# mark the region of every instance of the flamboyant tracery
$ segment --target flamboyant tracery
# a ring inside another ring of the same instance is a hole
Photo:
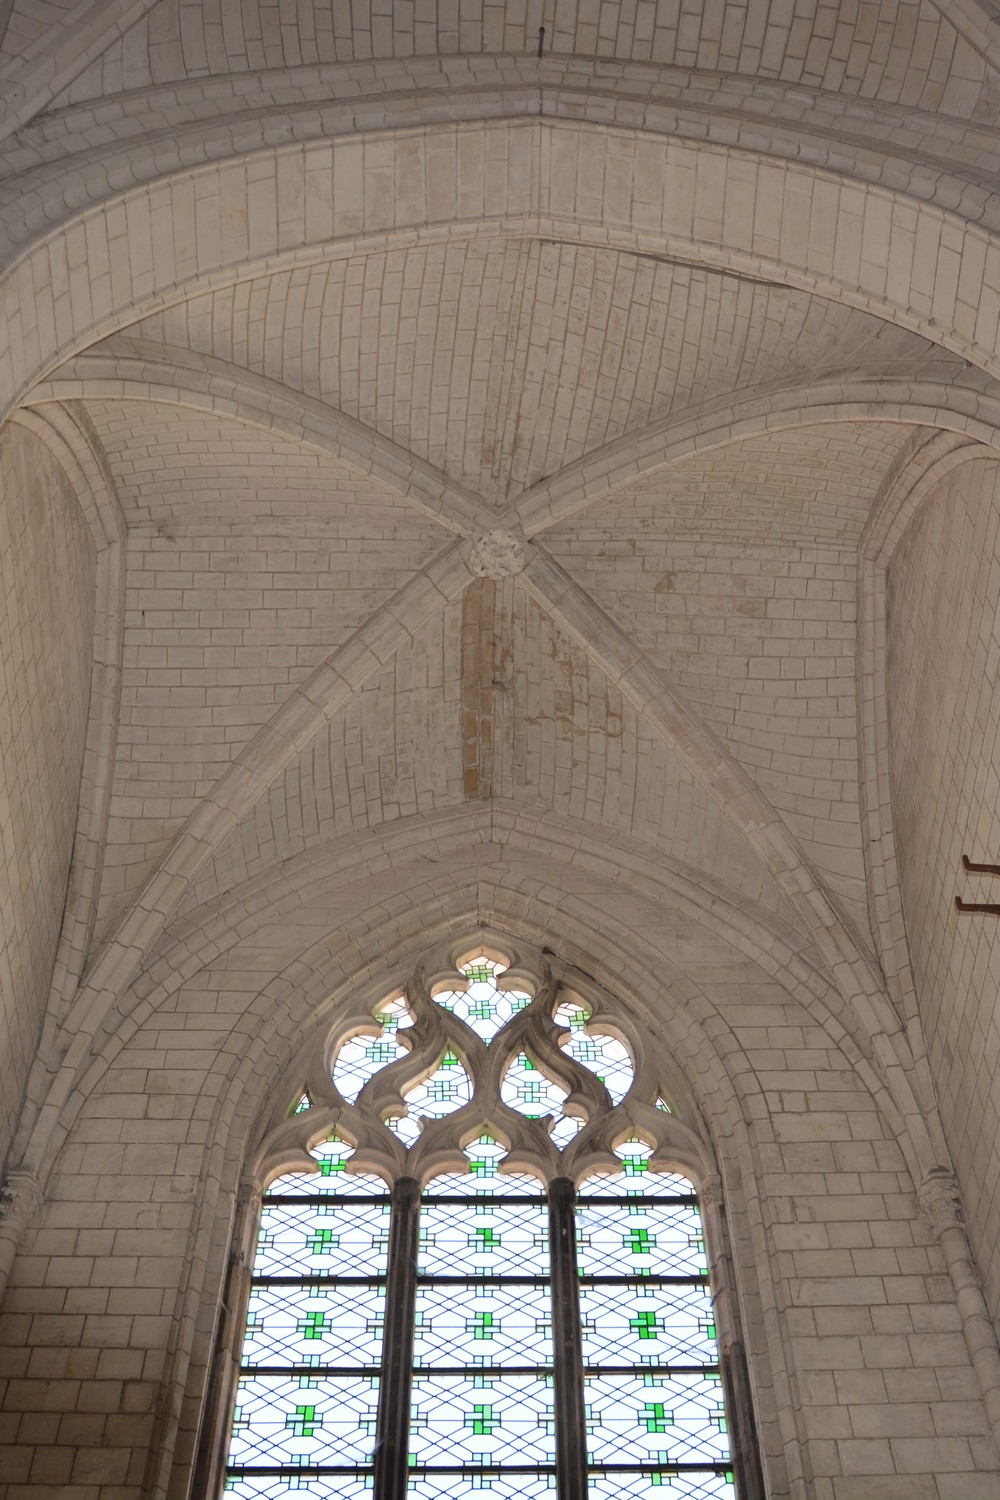
[[[593,1018],[587,998],[557,980],[544,960],[477,950],[420,966],[403,991],[387,996],[368,1021],[342,1022],[286,1123],[272,1135],[270,1159],[287,1163],[296,1149],[307,1157],[272,1181],[263,1199],[224,1487],[244,1500],[298,1491],[346,1500],[365,1495],[457,1500],[485,1488],[499,1500],[556,1492],[569,1497],[644,1497],[666,1485],[679,1500],[723,1500],[734,1495],[740,1458],[731,1456],[701,1210],[691,1179],[677,1170],[696,1161],[693,1135],[672,1112],[647,1050],[621,1028]]]

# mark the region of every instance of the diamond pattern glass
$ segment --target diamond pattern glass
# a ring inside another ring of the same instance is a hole
[[[522,1051],[514,1059],[505,1073],[501,1087],[501,1097],[504,1103],[529,1118],[538,1119],[548,1115],[561,1116],[564,1102],[568,1096],[567,1090],[548,1078],[528,1055]]]
[[[445,1179],[450,1197],[433,1196],[442,1179],[434,1180],[422,1203],[417,1287],[414,1378],[410,1433],[411,1493],[449,1498],[485,1489],[500,1496],[550,1493],[549,1474],[530,1469],[555,1463],[555,1431],[547,1209],[538,1181],[523,1175],[504,1178],[505,1196],[483,1196],[482,1180],[495,1187],[501,1150],[486,1136],[469,1148],[470,1172]],[[469,1468],[466,1474],[441,1472],[454,1466]],[[483,1177],[476,1172],[477,1161],[487,1162]],[[524,1473],[496,1472],[513,1467]]]
[[[290,1286],[267,1284],[253,1286],[249,1302],[243,1360],[245,1367],[313,1364],[358,1367],[377,1366],[381,1353],[385,1292],[384,1285],[370,1287],[335,1284]]]
[[[386,1122],[393,1131],[410,1146],[419,1136],[421,1119],[440,1118],[460,1108],[472,1099],[472,1084],[465,1067],[453,1049],[448,1048],[432,1073],[407,1091],[405,1096],[408,1112],[406,1116],[389,1118]]]
[[[381,1027],[377,1035],[360,1035],[347,1039],[338,1050],[332,1072],[333,1082],[343,1097],[353,1103],[369,1079],[390,1063],[407,1054],[407,1049],[399,1040],[399,1033],[414,1023],[402,996],[382,1003],[373,1020]]]
[[[325,1474],[321,1476],[289,1471],[279,1476],[228,1475],[224,1487],[224,1495],[235,1500],[305,1500],[372,1500],[372,1477],[370,1473],[358,1472],[341,1475]]]
[[[589,1496],[642,1498],[665,1489],[688,1500],[735,1500],[730,1476],[711,1471],[728,1465],[729,1457],[714,1318],[700,1214],[691,1184],[684,1178],[649,1171],[650,1147],[634,1137],[618,1148],[623,1170],[594,1176],[585,1183],[575,1211],[580,1279],[579,1301],[584,1362],[589,1461],[594,1467],[641,1466],[647,1472],[591,1472]],[[682,1469],[653,1468],[679,1464]]]
[[[552,1354],[550,1297],[547,1289],[520,1285],[489,1284],[457,1289],[453,1286],[419,1286],[416,1295],[415,1368],[487,1366],[551,1366]]]
[[[423,1466],[461,1464],[533,1465],[555,1462],[553,1387],[551,1377],[541,1379],[485,1373],[471,1377],[442,1377],[421,1373],[414,1375],[410,1446],[411,1463]]]
[[[464,1149],[469,1161],[468,1172],[438,1175],[428,1184],[425,1197],[446,1195],[528,1195],[541,1196],[545,1189],[544,1181],[524,1173],[505,1173],[500,1168],[507,1151],[490,1136],[484,1134]]]
[[[729,1454],[719,1377],[668,1377],[653,1371],[638,1376],[590,1377],[585,1378],[585,1400],[587,1409],[590,1459],[593,1464],[638,1463],[726,1463]]]
[[[350,1169],[350,1159],[353,1154],[353,1148],[335,1137],[312,1148],[310,1154],[316,1162],[318,1170],[285,1174],[270,1185],[268,1196],[332,1194],[369,1195],[387,1196],[389,1191],[387,1182],[372,1174],[353,1173]]]
[[[461,967],[469,982],[467,991],[439,991],[434,996],[436,1003],[460,1018],[488,1045],[504,1025],[516,1014],[530,1004],[531,996],[523,991],[498,989],[497,981],[504,967],[481,955]]]
[[[357,1275],[359,1265],[364,1268],[363,1274],[376,1276],[385,1274],[390,1216],[390,1202],[333,1202],[327,1203],[271,1202],[265,1201],[262,1209],[254,1276]]]
[[[588,1500],[736,1500],[736,1493],[731,1473],[716,1474],[706,1473],[672,1473],[668,1471],[649,1474],[629,1474],[618,1471],[605,1474],[592,1474],[588,1485]]]
[[[370,1462],[374,1441],[378,1394],[376,1376],[345,1379],[318,1378],[305,1375],[290,1377],[241,1377],[237,1393],[229,1461],[230,1467],[328,1464],[340,1466]]]
[[[589,1285],[584,1280],[579,1288],[584,1358],[588,1365],[671,1363],[713,1364],[716,1357],[714,1316],[708,1286],[641,1285],[631,1286],[619,1284]]]
[[[380,1178],[347,1172],[352,1149],[336,1137],[313,1148],[317,1173],[291,1173],[277,1179],[264,1197],[228,1459],[226,1493],[250,1497],[279,1497],[292,1489],[349,1500],[367,1491],[377,1415],[382,1336],[385,1313],[385,1274],[390,1208],[385,1184]],[[319,1465],[356,1469],[352,1475],[311,1476],[300,1471]],[[288,1473],[274,1475],[284,1465]]]
[[[663,1202],[592,1203],[581,1197],[576,1211],[578,1264],[581,1274],[606,1276],[685,1275],[700,1276],[708,1273],[700,1211],[695,1205],[682,1203],[675,1205]]]
[[[548,1276],[547,1211],[544,1203],[526,1204],[513,1198],[500,1203],[473,1201],[467,1206],[425,1200],[421,1215],[421,1247],[420,1272],[422,1276],[454,1275],[469,1276]]]
[[[499,1473],[479,1472],[468,1475],[413,1471],[410,1476],[407,1493],[414,1500],[552,1500],[556,1487],[555,1473]]]
[[[617,1038],[588,1030],[589,1011],[579,1003],[571,1002],[559,1005],[554,1017],[557,1024],[568,1028],[568,1036],[561,1044],[562,1050],[597,1076],[607,1089],[614,1104],[620,1103],[632,1085],[634,1072],[631,1056],[626,1046]]]
[[[656,1172],[650,1169],[648,1162],[648,1148],[641,1148],[623,1155],[621,1171],[595,1171],[581,1183],[579,1191],[581,1199],[591,1196],[608,1196],[618,1198],[629,1196],[656,1197],[687,1196],[693,1199],[695,1195],[693,1186],[689,1180],[676,1174]]]

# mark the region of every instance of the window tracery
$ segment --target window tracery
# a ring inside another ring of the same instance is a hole
[[[477,947],[422,964],[403,989],[340,1025],[262,1153],[261,1178],[273,1178],[263,1200],[224,1487],[241,1500],[277,1500],[293,1490],[330,1500],[468,1499],[483,1489],[499,1500],[558,1493],[561,1500],[648,1500],[666,1486],[677,1500],[730,1500],[736,1494],[703,1229],[691,1173],[706,1158],[701,1142],[670,1106],[649,1051],[581,985],[557,981],[544,957]]]

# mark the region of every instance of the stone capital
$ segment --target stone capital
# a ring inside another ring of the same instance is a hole
[[[22,1170],[12,1170],[0,1190],[0,1229],[6,1236],[18,1239],[41,1204],[43,1197],[42,1186],[33,1172]]]
[[[239,1188],[238,1195],[238,1206],[241,1211],[249,1211],[258,1217],[261,1211],[262,1197],[261,1189],[253,1182],[242,1182]]]
[[[964,1212],[957,1180],[951,1171],[941,1169],[929,1172],[917,1189],[918,1203],[923,1216],[937,1238],[949,1229],[957,1228],[964,1229]]]
[[[722,1179],[716,1174],[709,1174],[702,1178],[699,1184],[699,1196],[702,1207],[707,1210],[714,1212],[721,1209],[723,1201]]]

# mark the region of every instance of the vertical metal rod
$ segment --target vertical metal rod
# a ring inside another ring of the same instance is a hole
[[[420,1189],[417,1180],[404,1176],[393,1186],[387,1265],[386,1303],[374,1461],[374,1500],[405,1500],[408,1472],[408,1434],[410,1410],[416,1290]]]
[[[575,1225],[575,1186],[569,1178],[556,1178],[548,1188],[554,1371],[554,1393],[558,1500],[585,1500],[587,1489],[587,1437],[584,1400],[582,1340],[580,1320]]]

